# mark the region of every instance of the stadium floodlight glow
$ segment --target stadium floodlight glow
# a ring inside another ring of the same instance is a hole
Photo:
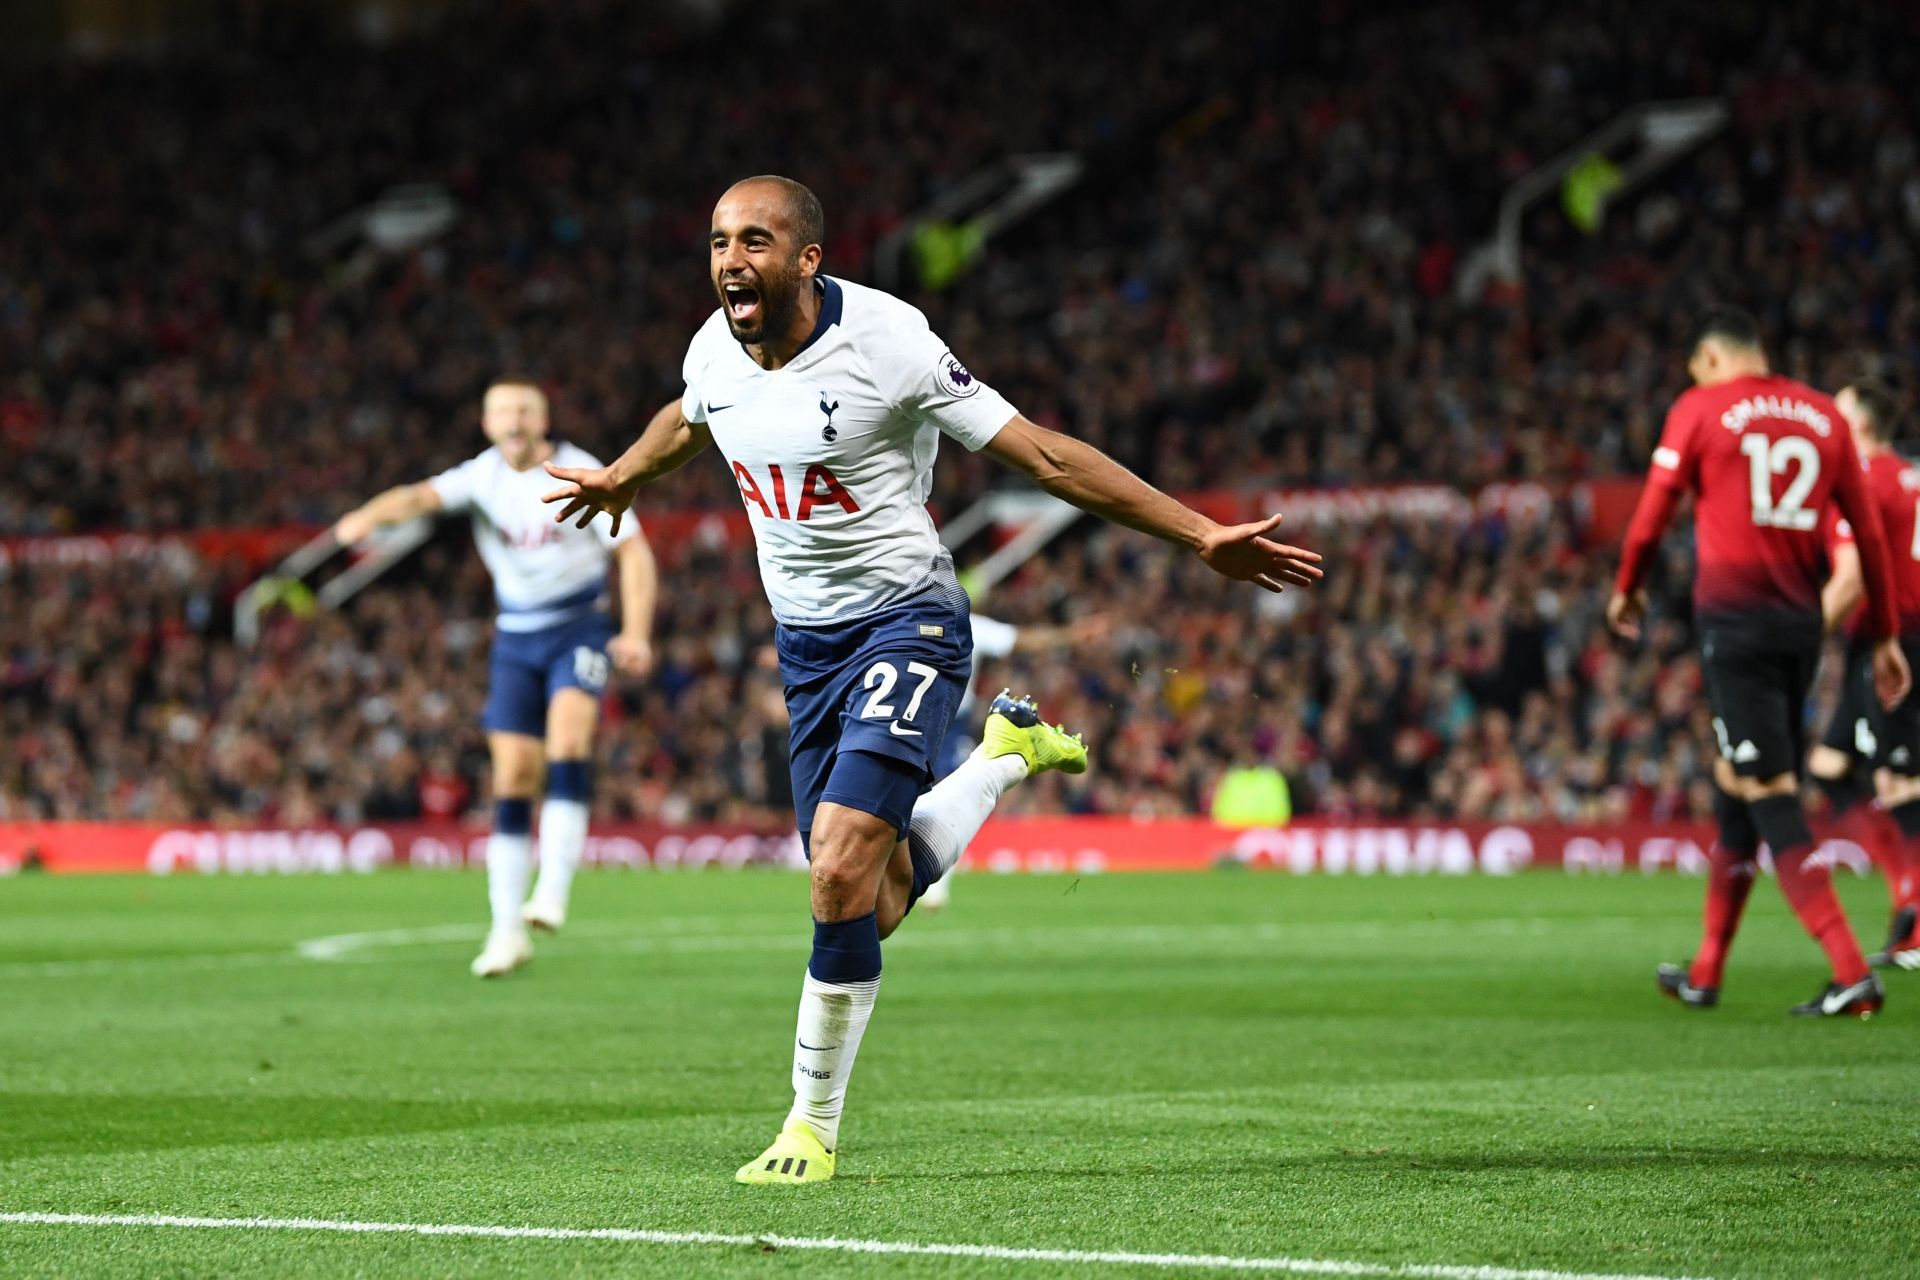
[[[1557,191],[1568,175],[1599,157],[1609,161],[1609,181],[1595,199],[1593,213],[1597,224],[1611,202],[1633,191],[1725,128],[1733,117],[1729,105],[1719,97],[1640,104],[1621,113],[1599,129],[1515,181],[1502,198],[1494,236],[1474,250],[1462,265],[1456,285],[1458,300],[1469,303],[1493,280],[1516,284],[1522,277],[1521,251],[1524,215],[1534,206]]]
[[[921,281],[930,287],[942,287],[961,274],[988,240],[1033,213],[1078,183],[1086,170],[1086,161],[1075,152],[1054,152],[1010,156],[992,162],[940,193],[930,204],[912,214],[876,243],[872,257],[879,286],[892,292],[899,289],[914,247],[933,243],[945,259],[934,280]]]

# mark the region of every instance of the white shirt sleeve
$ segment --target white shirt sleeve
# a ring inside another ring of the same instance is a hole
[[[485,458],[484,454],[468,460],[429,479],[428,483],[439,497],[444,511],[450,514],[457,514],[469,510],[477,497],[481,471]]]
[[[596,516],[590,527],[604,545],[610,550],[615,549],[639,535],[641,531],[640,522],[630,510],[622,519],[618,534],[609,534],[607,530],[611,524],[611,519],[603,513]]]
[[[706,328],[704,325],[691,342],[683,362],[683,374],[684,390],[681,399],[681,413],[688,423],[704,423],[707,419],[707,403],[701,390],[700,384],[706,363],[703,350]]]
[[[972,374],[931,330],[920,312],[903,304],[900,317],[876,344],[872,359],[874,380],[889,403],[918,413],[972,452],[983,448],[1017,413],[1005,398]]]
[[[979,657],[994,659],[1006,657],[1014,652],[1018,634],[1018,628],[1010,624],[975,613],[971,620],[975,654]]]

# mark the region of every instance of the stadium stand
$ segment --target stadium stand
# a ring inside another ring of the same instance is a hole
[[[918,10],[819,6],[785,20],[794,63],[727,97],[723,110],[768,126],[764,151],[705,146],[696,134],[725,54],[698,36],[642,32],[608,6],[534,28],[480,6],[466,11],[459,59],[422,40],[217,61],[38,67],[0,83],[0,141],[50,161],[0,201],[0,535],[322,523],[384,485],[426,475],[477,450],[473,404],[492,373],[527,369],[555,390],[561,433],[610,455],[676,386],[685,339],[708,306],[698,257],[707,199],[743,170],[785,169],[816,183],[830,212],[829,268],[859,278],[875,239],[936,191],[1002,150],[1075,148],[1094,160],[1086,185],[925,306],[943,334],[1030,415],[1089,438],[1173,490],[1533,481],[1558,494],[1572,480],[1638,471],[1681,378],[1674,338],[1702,300],[1726,296],[1757,308],[1786,371],[1830,386],[1869,359],[1898,374],[1920,362],[1920,117],[1913,13],[1872,3],[1844,28],[1809,10],[1676,16],[1659,6],[1613,0],[1541,10],[1519,24],[1470,6],[1390,6],[1342,34],[1284,6],[1118,6],[1139,60],[1076,72],[1058,61],[1084,7],[1003,5],[968,30],[931,33]],[[1068,537],[985,602],[1010,621],[1054,620],[1127,602],[1111,652],[992,663],[983,680],[1032,687],[1103,746],[1095,773],[1023,789],[1022,808],[1095,813],[1196,813],[1227,766],[1266,759],[1288,774],[1298,812],[1516,818],[1658,817],[1705,813],[1697,683],[1685,626],[1686,545],[1672,543],[1662,627],[1640,652],[1610,646],[1599,623],[1611,554],[1563,498],[1544,520],[1484,512],[1466,523],[1388,517],[1294,530],[1336,568],[1322,592],[1274,601],[1226,588],[1130,534]],[[0,817],[317,820],[459,811],[485,799],[479,734],[489,593],[453,531],[340,615],[277,614],[257,651],[227,638],[239,566],[189,552],[78,563],[12,556],[0,584]],[[759,657],[771,626],[743,546],[694,546],[667,576],[658,676],[612,699],[598,801],[605,816],[778,818],[780,702]],[[1631,102],[1706,93],[1734,103],[1733,129],[1588,237],[1550,208],[1532,222],[1525,287],[1461,304],[1449,286],[1508,180]],[[463,214],[446,240],[362,272],[310,245],[313,232],[395,183],[425,179],[455,193]],[[803,51],[823,37],[842,47],[942,48],[912,80],[868,70],[829,90]],[[695,464],[646,500],[694,508],[737,504],[723,468]],[[997,478],[984,461],[947,450],[935,503],[950,511]],[[482,82],[469,68],[515,62],[530,70]],[[982,94],[987,79],[1033,95]]]

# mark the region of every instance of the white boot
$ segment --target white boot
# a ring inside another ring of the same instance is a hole
[[[500,927],[490,931],[483,949],[469,967],[475,976],[485,978],[505,976],[532,960],[533,951],[530,939],[524,928]]]

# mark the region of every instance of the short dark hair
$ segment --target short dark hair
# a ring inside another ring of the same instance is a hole
[[[1893,438],[1899,415],[1898,397],[1888,385],[1875,379],[1863,378],[1850,382],[1844,390],[1850,390],[1866,413],[1869,425],[1868,433],[1875,442],[1885,443]]]
[[[824,246],[825,232],[824,210],[817,196],[804,184],[781,175],[765,174],[744,179],[735,186],[750,183],[768,183],[781,190],[786,199],[788,210],[800,247],[811,244]]]
[[[514,372],[492,378],[486,385],[485,391],[489,392],[496,388],[522,388],[534,391],[544,402],[548,399],[546,390],[538,380],[530,375]]]
[[[1696,323],[1688,350],[1693,351],[1709,339],[1717,339],[1730,346],[1758,351],[1763,347],[1759,324],[1751,313],[1737,306],[1718,305],[1705,312]]]

